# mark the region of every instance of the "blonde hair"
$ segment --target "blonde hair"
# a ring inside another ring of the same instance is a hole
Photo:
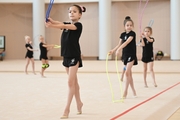
[[[30,37],[26,35],[25,38],[25,42],[28,43],[28,39],[30,39]]]

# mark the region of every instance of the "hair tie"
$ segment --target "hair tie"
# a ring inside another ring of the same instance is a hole
[[[83,13],[84,9],[83,6],[80,6]]]

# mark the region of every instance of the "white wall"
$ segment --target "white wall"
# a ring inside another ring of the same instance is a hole
[[[99,0],[54,0],[55,3],[70,3],[83,2],[83,3],[88,2],[99,2]],[[33,0],[0,0],[0,3],[32,3]],[[112,0],[112,2],[125,1],[140,1],[138,0]],[[166,1],[164,0],[148,0],[151,1]],[[45,0],[45,3],[49,3],[50,0]],[[165,0],[168,1],[170,0]]]

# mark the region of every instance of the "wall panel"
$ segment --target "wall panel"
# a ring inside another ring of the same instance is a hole
[[[0,4],[0,35],[6,35],[6,59],[23,59],[25,55],[26,51],[24,44],[25,44],[24,40],[24,36],[27,35],[32,36],[32,4]],[[144,12],[142,23],[142,27],[145,27],[149,22],[152,18],[154,20],[153,29],[153,36],[155,39],[154,48],[162,50],[169,54],[170,52],[170,2],[166,0],[156,1],[150,1],[148,5]],[[98,49],[99,27],[98,29],[99,15],[103,12],[102,10],[99,14],[98,5],[97,1],[92,3],[80,3],[87,8],[87,12],[82,14],[83,15],[80,21],[83,23],[83,32],[80,41],[81,46],[82,50],[82,54],[85,56],[98,56]],[[123,22],[125,16],[129,15],[133,20],[135,25],[134,30],[137,35],[137,40],[139,40],[138,10],[139,4],[138,0],[133,2],[112,2],[112,16],[110,16],[112,19],[112,23],[110,23],[112,26],[112,49],[118,43],[119,39],[120,33],[124,31]],[[56,3],[53,7],[50,15],[54,20],[68,21],[68,12],[67,10],[71,3]],[[46,30],[46,34],[45,38],[48,43],[60,44],[60,36],[62,31],[57,29],[48,28]],[[60,56],[60,49],[54,49],[47,53],[51,56]],[[137,53],[140,58],[141,55],[141,48],[137,47]],[[37,37],[33,39],[38,40]],[[46,8],[47,10],[47,3]]]

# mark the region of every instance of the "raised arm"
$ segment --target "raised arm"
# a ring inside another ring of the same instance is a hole
[[[148,41],[150,42],[154,42],[154,39],[147,36],[145,36]]]
[[[64,24],[63,22],[57,21],[52,20],[54,19],[49,18],[48,20],[50,21],[46,22],[45,21],[45,26],[48,27],[60,29],[67,29],[71,30],[75,30],[78,28],[73,24]]]
[[[141,47],[145,46],[145,44],[143,38],[144,37],[143,34],[140,36],[140,46],[143,46]]]
[[[46,44],[43,44],[42,46],[47,48],[52,47],[56,46],[53,44],[50,45]]]

